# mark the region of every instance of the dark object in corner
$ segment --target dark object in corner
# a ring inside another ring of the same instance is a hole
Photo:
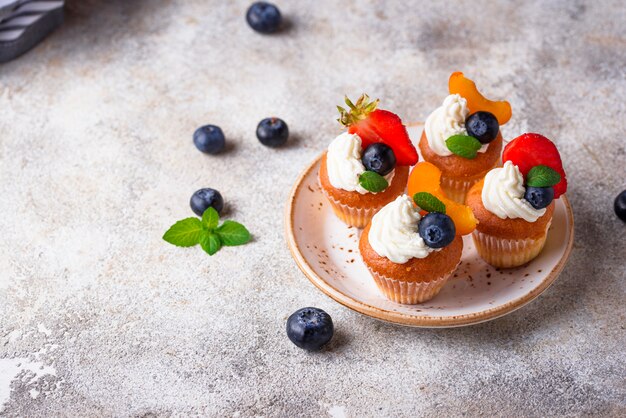
[[[64,1],[29,2],[18,0],[9,4],[4,1],[0,0],[0,63],[8,62],[27,52],[39,43],[63,22],[63,9]]]

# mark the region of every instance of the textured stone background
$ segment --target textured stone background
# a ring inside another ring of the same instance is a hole
[[[624,416],[626,412],[626,273],[626,226],[613,215],[612,199],[626,186],[624,124],[626,89],[626,13],[623,1],[444,2],[320,1],[280,1],[290,29],[276,36],[260,36],[249,29],[243,20],[248,1],[74,1],[68,1],[66,24],[33,51],[0,69],[0,409],[8,416],[161,416],[198,414],[212,416],[346,416],[575,415]],[[493,97],[507,97],[514,107],[514,120],[502,130],[509,139],[527,130],[545,133],[558,143],[570,175],[569,195],[576,215],[576,242],[572,256],[560,279],[538,300],[513,314],[483,325],[449,330],[408,329],[375,321],[346,309],[321,294],[302,275],[291,258],[283,238],[282,210],[287,194],[299,171],[337,134],[335,107],[344,94],[370,93],[407,120],[421,120],[443,100],[449,73],[461,68]],[[248,226],[256,239],[245,247],[225,249],[211,259],[199,249],[181,249],[165,244],[160,237],[173,221],[191,215],[187,202],[194,189],[210,186],[220,189],[227,201],[230,215]],[[291,312],[308,304],[326,309],[335,319],[337,334],[328,350],[311,355],[294,347],[284,335],[284,322]],[[258,120],[276,114],[287,120],[293,133],[290,147],[276,151],[259,146],[253,134]],[[198,125],[211,122],[222,126],[232,147],[220,157],[205,156],[192,147],[191,134]]]

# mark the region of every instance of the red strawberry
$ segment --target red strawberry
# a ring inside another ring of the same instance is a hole
[[[378,104],[378,100],[370,102],[368,96],[363,94],[354,105],[346,96],[346,103],[350,109],[347,110],[338,106],[340,114],[339,122],[348,127],[348,132],[354,134],[358,134],[362,141],[363,150],[372,143],[381,142],[392,148],[396,158],[397,164],[406,166],[415,165],[418,160],[418,155],[415,147],[409,137],[405,127],[402,123],[401,119],[395,114],[386,110],[376,109]]]
[[[553,169],[561,175],[561,181],[554,186],[554,199],[558,198],[561,194],[565,193],[567,188],[567,181],[560,155],[554,143],[547,138],[539,134],[533,133],[526,133],[516,138],[507,144],[503,151],[502,158],[503,162],[510,161],[518,167],[525,177],[531,168],[538,165],[545,165]]]

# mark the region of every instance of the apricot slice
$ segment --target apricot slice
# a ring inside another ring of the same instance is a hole
[[[478,90],[474,82],[464,76],[462,72],[454,72],[449,79],[449,90],[450,94],[458,94],[467,100],[467,103],[470,113],[474,113],[478,111],[486,111],[495,115],[500,125],[507,123],[511,119],[512,111],[509,102],[505,101],[492,101],[485,98]]]
[[[446,197],[446,196],[440,185],[441,175],[441,171],[434,165],[428,162],[421,162],[414,166],[409,176],[408,183],[408,194],[412,197],[415,193],[422,192],[429,192],[443,202],[446,207],[446,214],[451,217],[455,224],[457,235],[466,235],[470,233],[475,229],[478,222],[469,206],[460,204]]]

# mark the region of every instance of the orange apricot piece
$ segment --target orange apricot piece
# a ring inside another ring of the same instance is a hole
[[[470,233],[475,229],[478,222],[469,206],[460,204],[446,197],[446,196],[440,185],[441,175],[441,171],[434,165],[428,162],[421,162],[414,166],[409,176],[408,183],[408,194],[412,197],[419,192],[428,192],[443,202],[446,208],[446,214],[451,217],[456,226],[456,235],[466,235]]]
[[[511,119],[512,111],[509,102],[505,101],[491,101],[484,97],[478,90],[474,82],[464,76],[463,72],[454,72],[449,79],[449,94],[458,94],[467,100],[467,103],[470,113],[474,113],[478,111],[486,111],[492,113],[497,119],[500,126],[506,123]]]

